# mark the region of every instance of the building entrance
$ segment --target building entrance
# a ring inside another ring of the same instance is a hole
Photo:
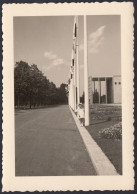
[[[89,77],[89,100],[90,104],[95,103],[101,104],[106,103],[106,104],[117,103],[121,103],[121,81],[120,76],[115,76],[111,77]]]

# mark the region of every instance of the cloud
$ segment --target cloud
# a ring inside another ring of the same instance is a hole
[[[103,32],[104,32],[105,26],[102,26],[100,27],[94,32],[89,35],[89,38],[93,40],[95,40],[102,36]]]
[[[94,32],[93,32],[89,35],[88,42],[88,47],[89,53],[98,53],[101,45],[103,44],[104,38],[104,31],[106,26],[102,26],[100,27]],[[80,51],[84,50],[84,45],[82,44],[79,45],[79,49]]]
[[[65,65],[66,66],[68,64],[64,59],[59,57],[55,54],[51,52],[47,52],[47,50],[44,54],[44,55],[49,61],[47,66],[46,64],[45,70],[49,70],[55,67],[60,67],[58,66]]]
[[[54,54],[51,53],[53,52],[45,52],[44,55],[46,58],[50,60],[53,59],[57,58],[58,57]]]
[[[52,61],[52,66],[58,66],[64,64],[64,60],[61,58],[56,58],[56,59]]]
[[[104,34],[105,26],[102,26],[99,28],[94,32],[89,35],[89,44],[88,42],[89,53],[98,53],[99,51],[100,46],[103,44],[104,39],[104,35],[102,34]]]

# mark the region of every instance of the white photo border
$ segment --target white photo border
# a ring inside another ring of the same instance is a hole
[[[81,190],[85,191],[94,190],[134,190],[134,156],[133,152],[134,148],[134,125],[133,127],[134,119],[133,115],[134,103],[134,94],[133,96],[134,88],[133,84],[134,74],[133,63],[134,59],[133,54],[133,43],[134,39],[133,32],[134,19],[133,14],[134,12],[133,3],[129,2],[124,2],[120,3],[114,2],[111,3],[106,2],[102,3],[62,3],[54,4],[56,3],[30,4],[3,4],[2,9],[3,7],[2,27],[3,35],[3,96],[3,143],[2,141],[3,149],[3,173],[2,183],[3,187],[2,191],[68,191]],[[13,24],[13,16],[56,16],[58,15],[97,15],[121,15],[121,70],[122,80],[122,123],[123,135],[122,137],[123,175],[117,176],[51,176],[15,177],[15,137],[14,106],[14,69]]]

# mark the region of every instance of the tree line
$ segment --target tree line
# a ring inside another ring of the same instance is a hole
[[[27,62],[21,61],[20,62],[16,62],[14,70],[14,83],[15,107],[30,107],[28,108],[50,105],[63,104],[67,103],[67,98],[66,89],[67,85],[63,83],[58,87],[52,82],[50,82],[44,74],[38,69],[37,65],[34,64],[30,66]]]

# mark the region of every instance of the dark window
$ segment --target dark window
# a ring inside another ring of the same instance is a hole
[[[115,86],[117,83],[118,82],[115,82]]]
[[[119,86],[121,83],[122,82],[119,82]]]
[[[72,59],[72,66],[74,66],[74,59]]]

